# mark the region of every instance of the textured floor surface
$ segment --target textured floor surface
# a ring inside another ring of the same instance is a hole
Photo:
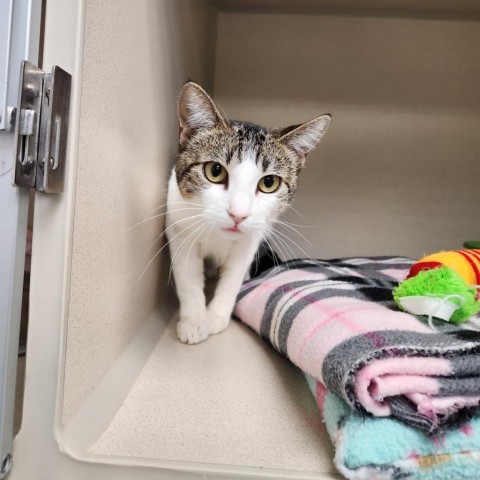
[[[333,472],[331,446],[312,397],[299,371],[276,353],[243,325],[233,322],[226,332],[210,338],[199,346],[185,346],[176,339],[175,324],[171,322],[122,406],[106,431],[90,449],[90,453],[183,461],[189,461],[319,472]]]

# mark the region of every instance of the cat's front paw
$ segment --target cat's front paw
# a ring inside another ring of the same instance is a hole
[[[209,333],[209,326],[205,321],[201,322],[193,320],[180,320],[177,325],[177,335],[180,341],[184,343],[191,344],[197,344],[203,341],[208,337]]]
[[[207,316],[208,331],[210,335],[218,334],[219,333],[226,329],[230,321],[230,315],[227,316],[208,311]]]

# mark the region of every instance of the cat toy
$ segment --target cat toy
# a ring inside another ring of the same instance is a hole
[[[429,255],[416,262],[411,268],[405,280],[396,287],[393,292],[394,300],[401,309],[409,313],[428,316],[430,324],[432,317],[456,324],[463,323],[480,311],[480,297],[478,289],[480,288],[480,249],[465,249],[467,250],[445,251]]]

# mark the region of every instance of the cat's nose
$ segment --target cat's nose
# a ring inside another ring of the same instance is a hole
[[[228,214],[233,221],[234,221],[235,225],[237,225],[244,221],[248,216],[249,215],[243,216],[239,216],[234,214],[230,211],[228,211]]]

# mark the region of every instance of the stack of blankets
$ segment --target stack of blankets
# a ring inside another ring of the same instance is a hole
[[[237,300],[234,314],[302,370],[314,395],[335,448],[335,466],[345,477],[356,480],[445,479],[451,480],[480,479],[480,333],[473,324],[460,327],[441,321],[434,321],[432,329],[427,320],[399,311],[392,298],[392,289],[404,278],[412,263],[409,259],[397,257],[363,257],[332,260],[299,259],[267,269],[244,283]]]

